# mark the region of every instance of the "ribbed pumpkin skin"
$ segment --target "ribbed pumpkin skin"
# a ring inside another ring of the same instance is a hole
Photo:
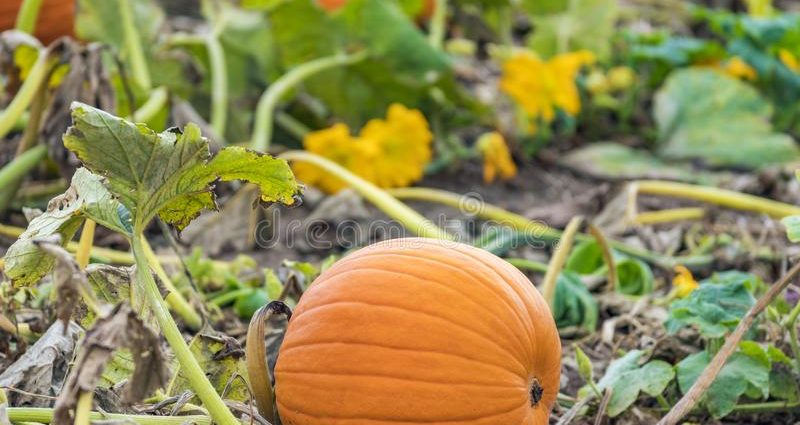
[[[401,425],[405,424],[492,425],[545,425],[559,388],[561,347],[556,327],[546,303],[526,277],[511,265],[488,252],[458,243],[419,238],[384,241],[350,254],[321,275],[302,297],[289,324],[275,368],[277,406],[284,425]],[[536,380],[543,390],[540,401],[532,406],[530,389]]]

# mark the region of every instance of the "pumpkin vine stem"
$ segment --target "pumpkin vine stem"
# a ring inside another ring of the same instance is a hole
[[[136,275],[138,283],[142,286],[150,308],[154,315],[163,334],[173,351],[189,383],[216,423],[222,425],[238,425],[239,422],[226,405],[224,401],[216,391],[185,341],[177,325],[170,315],[167,305],[152,274],[143,236],[140,230],[144,226],[135,226],[131,242],[134,258],[136,262]]]

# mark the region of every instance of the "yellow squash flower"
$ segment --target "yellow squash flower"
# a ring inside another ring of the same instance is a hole
[[[755,80],[757,77],[756,71],[748,64],[738,56],[734,56],[728,60],[722,68],[723,72],[731,76],[739,79],[743,79],[751,81]]]
[[[431,145],[433,138],[424,115],[420,111],[407,108],[400,104],[392,104],[388,110],[386,119],[371,119],[360,132],[360,143],[376,147],[370,150],[372,157],[369,163],[360,164],[354,171],[363,177],[384,188],[408,186],[423,177],[424,168],[431,159]]]
[[[366,124],[358,137],[352,136],[348,127],[343,124],[337,124],[329,128],[309,133],[304,140],[305,149],[335,162],[357,175],[383,188],[406,186],[422,178],[425,167],[432,157],[431,144],[433,138],[425,118],[420,111],[408,108],[399,104],[391,104],[388,110],[386,119],[373,119]],[[345,188],[346,184],[335,177],[310,164],[299,162],[293,165],[297,178],[304,183],[315,186],[328,193],[335,193]]]
[[[502,135],[497,132],[491,132],[481,136],[476,143],[477,148],[483,157],[483,174],[484,182],[488,184],[494,181],[498,176],[503,180],[509,180],[517,175],[517,168],[512,158],[508,147]]]
[[[800,62],[796,56],[790,51],[786,49],[781,48],[778,53],[780,61],[788,68],[795,72],[800,72]]]
[[[699,286],[698,282],[694,278],[691,272],[684,266],[679,265],[674,268],[676,274],[672,280],[674,295],[680,298],[683,298],[687,296]]]
[[[519,54],[504,63],[503,74],[500,84],[501,89],[510,95],[525,111],[534,120],[553,121],[557,107],[570,115],[576,115],[580,110],[580,98],[575,79],[579,71],[583,66],[593,63],[595,59],[594,55],[590,52],[584,50],[557,55],[546,62],[531,53],[525,53]]]
[[[347,125],[339,123],[329,128],[308,133],[303,141],[305,149],[331,160],[351,170],[356,166],[357,157],[355,148],[356,140],[351,134]],[[298,179],[305,183],[319,188],[327,193],[334,193],[346,187],[344,182],[324,172],[312,164],[301,162],[294,162],[292,166],[295,174]]]

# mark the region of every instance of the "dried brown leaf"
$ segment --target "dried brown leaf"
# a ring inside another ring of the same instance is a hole
[[[54,275],[54,284],[59,302],[56,305],[57,317],[66,325],[70,320],[73,313],[81,298],[81,286],[88,287],[88,283],[86,275],[80,268],[72,255],[61,247],[60,236],[56,234],[45,238],[34,239],[34,242],[41,250],[48,254],[53,256],[55,260]]]
[[[106,365],[110,360],[115,350],[124,347],[130,349],[135,366],[134,372],[123,393],[123,403],[130,404],[140,400],[167,382],[168,373],[159,335],[142,322],[128,304],[123,303],[119,305],[107,316],[97,320],[92,329],[87,332],[78,357],[65,385],[56,402],[53,424],[58,425],[72,424],[74,419],[72,411],[75,407],[79,396],[83,392],[94,391]]]

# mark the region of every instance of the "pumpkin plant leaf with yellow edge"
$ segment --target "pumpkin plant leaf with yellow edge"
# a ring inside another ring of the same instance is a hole
[[[70,186],[66,192],[53,199],[45,212],[31,220],[25,232],[9,248],[5,257],[4,274],[17,285],[28,285],[34,283],[53,269],[54,261],[53,257],[42,252],[33,242],[34,238],[59,234],[65,245],[74,235],[87,215],[103,226],[127,235],[131,232],[130,214],[126,207],[116,201],[103,184],[101,177],[92,173],[84,168],[80,168],[75,172]]]
[[[287,163],[283,160],[237,147],[224,148],[212,159],[207,140],[201,136],[199,126],[188,124],[182,132],[173,130],[157,133],[141,124],[135,124],[84,104],[72,103],[73,124],[64,137],[64,145],[74,152],[88,169],[105,177],[106,186],[132,214],[134,231],[140,231],[157,213],[164,221],[175,225],[180,231],[204,209],[217,209],[211,185],[216,180],[247,180],[260,187],[262,202],[277,202],[289,205],[295,203],[300,190]]]
[[[243,402],[248,400],[250,396],[246,385],[247,369],[241,354],[240,347],[232,339],[230,343],[222,339],[198,333],[192,340],[189,346],[196,359],[206,373],[217,392],[221,393],[225,392],[227,399]],[[175,396],[192,389],[179,364],[176,364],[173,377],[168,385],[167,394]]]

